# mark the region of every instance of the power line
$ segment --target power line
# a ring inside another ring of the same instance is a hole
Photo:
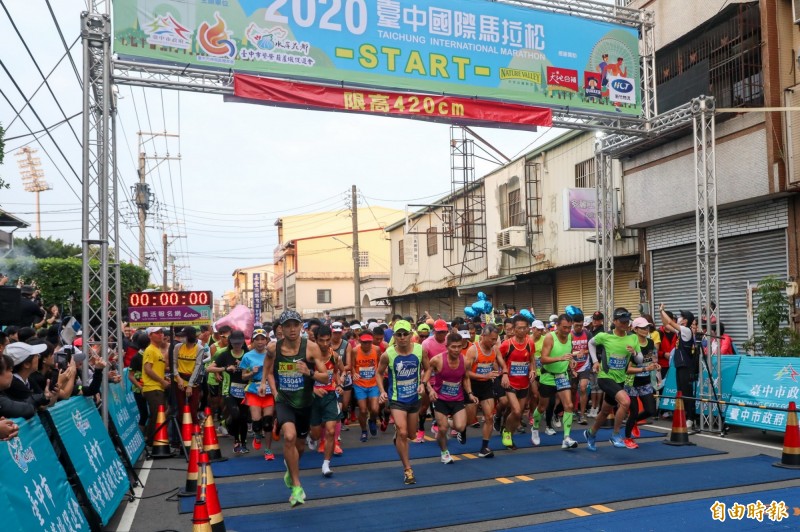
[[[56,17],[49,0],[45,0],[47,6],[57,30],[57,31],[68,56],[77,80],[80,87],[83,88],[82,80],[78,69],[75,62],[70,53],[71,46],[67,47],[65,39],[59,23]]]
[[[47,128],[26,134],[19,135],[12,137],[8,137],[4,139],[6,142],[23,138],[45,132],[49,130],[52,130],[65,123],[66,123],[75,118],[82,115],[82,111],[80,111],[71,116],[53,124]],[[10,153],[24,146],[20,146],[14,149],[10,149],[4,152],[6,154]]]

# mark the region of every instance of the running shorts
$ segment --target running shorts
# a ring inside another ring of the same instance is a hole
[[[403,411],[409,413],[418,413],[420,408],[420,402],[416,401],[412,403],[405,403],[394,401],[389,401],[389,410],[398,410]]]
[[[362,387],[354,384],[354,389],[356,400],[365,400],[369,398],[378,398],[380,394],[379,389],[377,385],[370,387]]]
[[[335,392],[332,391],[321,397],[315,395],[312,403],[310,421],[311,426],[317,426],[330,421],[338,421],[340,418],[340,409]]]
[[[454,415],[464,409],[464,405],[463,401],[446,401],[438,399],[435,402],[435,409],[436,413],[440,413],[446,416],[450,416]]]
[[[290,423],[294,424],[298,438],[304,438],[308,435],[310,424],[311,407],[300,409],[296,409],[284,403],[276,402],[276,410],[278,431],[286,423]]]
[[[473,395],[481,402],[485,400],[494,399],[494,394],[493,385],[492,381],[471,380],[471,387]]]
[[[604,401],[613,407],[617,405],[616,397],[617,393],[624,390],[623,384],[615,382],[611,379],[603,378],[598,378],[598,386],[600,390],[604,392]]]
[[[274,406],[275,403],[274,398],[270,393],[262,397],[257,394],[249,392],[245,393],[244,405],[248,406],[252,406],[262,408],[268,408]]]

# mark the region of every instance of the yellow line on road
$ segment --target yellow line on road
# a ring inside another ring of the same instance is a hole
[[[614,510],[606,506],[600,505],[592,505],[590,507],[603,513],[607,513],[615,511]]]
[[[470,459],[476,459],[477,457],[476,455],[468,453],[465,453],[461,455],[462,457]]]
[[[580,517],[588,516],[591,515],[591,514],[579,508],[570,508],[572,509],[567,509],[568,512]]]
[[[530,481],[534,480],[533,478],[528,476],[523,475],[519,475],[514,478],[516,478],[523,481]]]
[[[513,483],[513,481],[507,478],[501,477],[495,479],[497,480],[497,481],[504,484],[509,484]]]

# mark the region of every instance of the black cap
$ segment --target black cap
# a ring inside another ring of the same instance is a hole
[[[618,307],[620,308],[615,309],[613,316],[613,320],[618,320],[622,322],[627,322],[631,320],[631,315],[629,311],[623,307]]]
[[[685,318],[687,321],[687,326],[691,326],[691,324],[695,321],[695,317],[691,311],[686,311],[680,310],[678,311],[682,318]]]
[[[229,338],[229,342],[238,341],[244,341],[245,337],[244,332],[243,332],[239,330],[233,330],[230,335]]]
[[[599,311],[595,311],[592,315],[592,319],[595,320],[604,320],[605,318],[604,314],[603,313]]]

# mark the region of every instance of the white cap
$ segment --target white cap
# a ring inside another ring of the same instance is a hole
[[[461,337],[463,339],[468,339],[470,338],[470,334],[469,330],[461,330],[457,332]]]
[[[40,354],[47,349],[47,345],[43,343],[41,344],[33,345],[23,342],[15,342],[7,345],[5,348],[4,354],[8,355],[12,358],[14,367],[22,363],[31,356]]]
[[[554,322],[558,320],[558,315],[554,314],[551,314],[549,318],[550,323],[551,322]]]
[[[535,320],[532,325],[535,328],[540,329],[544,329],[546,328],[544,324],[541,320]]]
[[[149,335],[153,333],[159,332],[163,332],[165,328],[161,327],[149,327],[146,329],[146,333]]]
[[[368,330],[373,331],[375,331],[373,330],[381,325],[376,322],[371,322],[368,327]]]
[[[331,324],[331,330],[340,332],[343,331],[343,325],[341,322],[337,321]]]

